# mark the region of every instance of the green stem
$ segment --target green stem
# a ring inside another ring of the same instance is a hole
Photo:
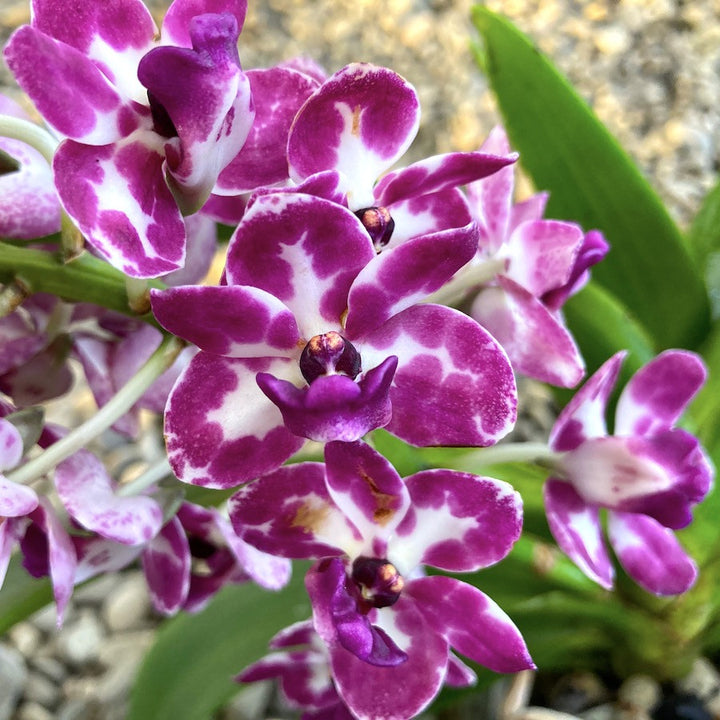
[[[119,496],[132,496],[140,494],[164,478],[173,475],[172,470],[167,459],[164,458],[151,466],[133,481],[120,486],[116,493]]]
[[[52,294],[71,302],[87,302],[128,315],[138,317],[130,306],[128,300],[125,275],[101,260],[87,253],[66,264],[54,253],[23,247],[19,247],[0,241],[0,283],[7,284],[18,282],[31,293],[40,292]],[[150,314],[140,317],[147,322],[157,324]],[[158,281],[149,281],[152,287],[162,288],[163,284]]]
[[[0,115],[0,136],[21,141],[29,145],[42,154],[49,164],[52,164],[53,157],[60,142],[43,128],[29,121],[12,116],[4,115]]]
[[[554,468],[562,454],[551,450],[546,443],[534,442],[510,443],[508,442],[466,453],[462,457],[461,468],[459,464],[457,469],[465,469],[469,472],[473,472],[479,467],[512,462],[520,462],[533,464],[548,468]]]
[[[27,483],[44,474],[99,435],[129,410],[161,374],[171,366],[184,346],[184,342],[173,336],[167,336],[158,348],[133,378],[105,405],[90,419],[72,431],[58,442],[52,445],[40,455],[7,476],[11,481],[18,483]]]

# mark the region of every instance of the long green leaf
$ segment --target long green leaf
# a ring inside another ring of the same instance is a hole
[[[706,282],[714,318],[720,317],[720,181],[707,194],[700,209],[693,222],[688,234],[689,244],[697,265],[703,274]]]
[[[251,583],[225,587],[201,613],[194,615],[181,615],[166,623],[159,632],[157,641],[144,661],[133,690],[128,720],[206,720],[239,690],[232,678],[246,666],[266,653],[268,640],[280,629],[296,621],[309,618],[310,610],[303,584],[304,564],[294,568],[294,576],[289,586],[279,593],[271,593]]]
[[[5,632],[18,622],[23,620],[52,601],[52,592],[50,583],[48,579],[36,579],[30,576],[21,566],[19,556],[15,555],[11,560],[0,595],[0,634]]]
[[[694,266],[680,233],[661,202],[636,167],[576,92],[531,42],[508,21],[483,7],[474,7],[474,22],[482,37],[484,49],[482,64],[497,97],[509,137],[538,188],[551,191],[547,215],[577,221],[586,229],[597,228],[603,231],[613,247],[605,260],[593,269],[593,276],[610,291],[647,327],[659,349],[674,346],[693,347],[703,339],[709,324],[709,306],[703,280]]]

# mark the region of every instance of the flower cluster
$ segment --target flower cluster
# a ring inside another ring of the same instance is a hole
[[[93,252],[135,280],[163,277],[149,293],[150,318],[129,318],[88,303],[70,303],[42,292],[23,299],[0,322],[0,389],[14,404],[3,404],[0,428],[0,518],[0,579],[16,542],[30,574],[52,578],[60,619],[75,584],[140,560],[155,607],[163,614],[200,610],[225,583],[252,580],[272,590],[287,584],[292,559],[315,560],[305,579],[313,619],[287,628],[270,642],[275,651],[240,674],[242,682],[278,676],[289,702],[310,717],[409,718],[423,711],[444,685],[470,686],[476,675],[459,656],[501,673],[534,668],[523,638],[509,617],[477,587],[454,576],[489,567],[507,556],[522,531],[522,500],[511,486],[493,478],[436,467],[403,478],[371,444],[380,427],[411,446],[488,447],[510,433],[517,418],[516,372],[562,387],[575,387],[585,372],[584,360],[563,318],[562,305],[589,280],[589,269],[609,251],[602,234],[544,216],[545,194],[514,202],[514,154],[501,127],[476,151],[439,155],[396,169],[419,128],[420,110],[415,88],[390,69],[356,62],[329,76],[306,60],[244,72],[236,46],[247,8],[244,0],[174,0],[159,31],[140,0],[67,5],[56,0],[32,0],[32,22],[15,32],[4,52],[7,63],[59,141],[51,167],[18,140],[0,145],[17,163],[14,193],[0,199],[0,234],[31,240],[57,231],[61,212],[79,228]],[[623,359],[618,353],[594,374],[561,413],[549,439],[552,474],[544,490],[548,524],[562,550],[591,578],[610,589],[614,570],[602,537],[601,508],[607,508],[609,540],[627,573],[652,594],[680,594],[692,585],[697,571],[671,531],[691,522],[690,508],[709,492],[713,471],[696,437],[674,425],[706,377],[701,360],[689,351],[666,351],[635,375],[619,399],[613,436],[607,432],[603,415]],[[109,426],[131,437],[137,435],[139,408],[163,413],[169,467],[120,487],[74,432],[40,424],[30,440],[17,429],[17,410],[63,394],[73,382],[67,360],[77,359]],[[26,484],[23,458],[37,442],[53,460],[55,505]],[[233,491],[225,511],[188,502],[170,474],[186,484]],[[233,226],[219,284],[200,284],[216,249],[216,222]],[[189,346],[165,358],[164,350],[176,336]]]

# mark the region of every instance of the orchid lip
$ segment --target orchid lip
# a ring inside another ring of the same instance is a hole
[[[343,374],[354,380],[361,371],[361,357],[355,346],[334,330],[326,333],[312,337],[303,350],[299,362],[302,375],[309,384],[320,377],[331,374]]]
[[[352,578],[358,586],[363,600],[371,607],[379,608],[391,606],[397,602],[405,585],[405,581],[394,565],[386,559],[373,558],[360,556],[352,564]]]
[[[389,244],[395,227],[395,223],[388,209],[382,206],[372,206],[359,209],[355,213],[367,231],[371,238],[374,246],[378,253]]]

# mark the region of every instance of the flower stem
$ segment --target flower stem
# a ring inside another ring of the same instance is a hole
[[[116,492],[116,496],[132,496],[140,494],[164,478],[173,474],[167,458],[164,458],[151,466],[135,479],[131,482],[121,485]]]
[[[470,471],[475,468],[503,463],[520,462],[533,464],[547,468],[554,468],[562,454],[554,451],[545,443],[535,442],[512,443],[508,442],[466,453],[462,457],[462,464],[467,467]]]
[[[105,405],[90,419],[72,431],[58,442],[52,445],[40,455],[7,476],[12,481],[18,483],[26,483],[44,474],[99,435],[130,409],[161,374],[171,366],[184,346],[184,342],[173,336],[167,336],[158,348],[133,378]]]
[[[423,302],[448,305],[452,305],[463,300],[469,291],[487,283],[494,279],[497,275],[505,270],[505,261],[500,258],[492,258],[479,262],[469,263],[462,268],[441,288],[426,298]]]
[[[34,148],[51,164],[56,150],[60,142],[43,128],[29,121],[12,116],[0,114],[0,136],[21,141]]]

